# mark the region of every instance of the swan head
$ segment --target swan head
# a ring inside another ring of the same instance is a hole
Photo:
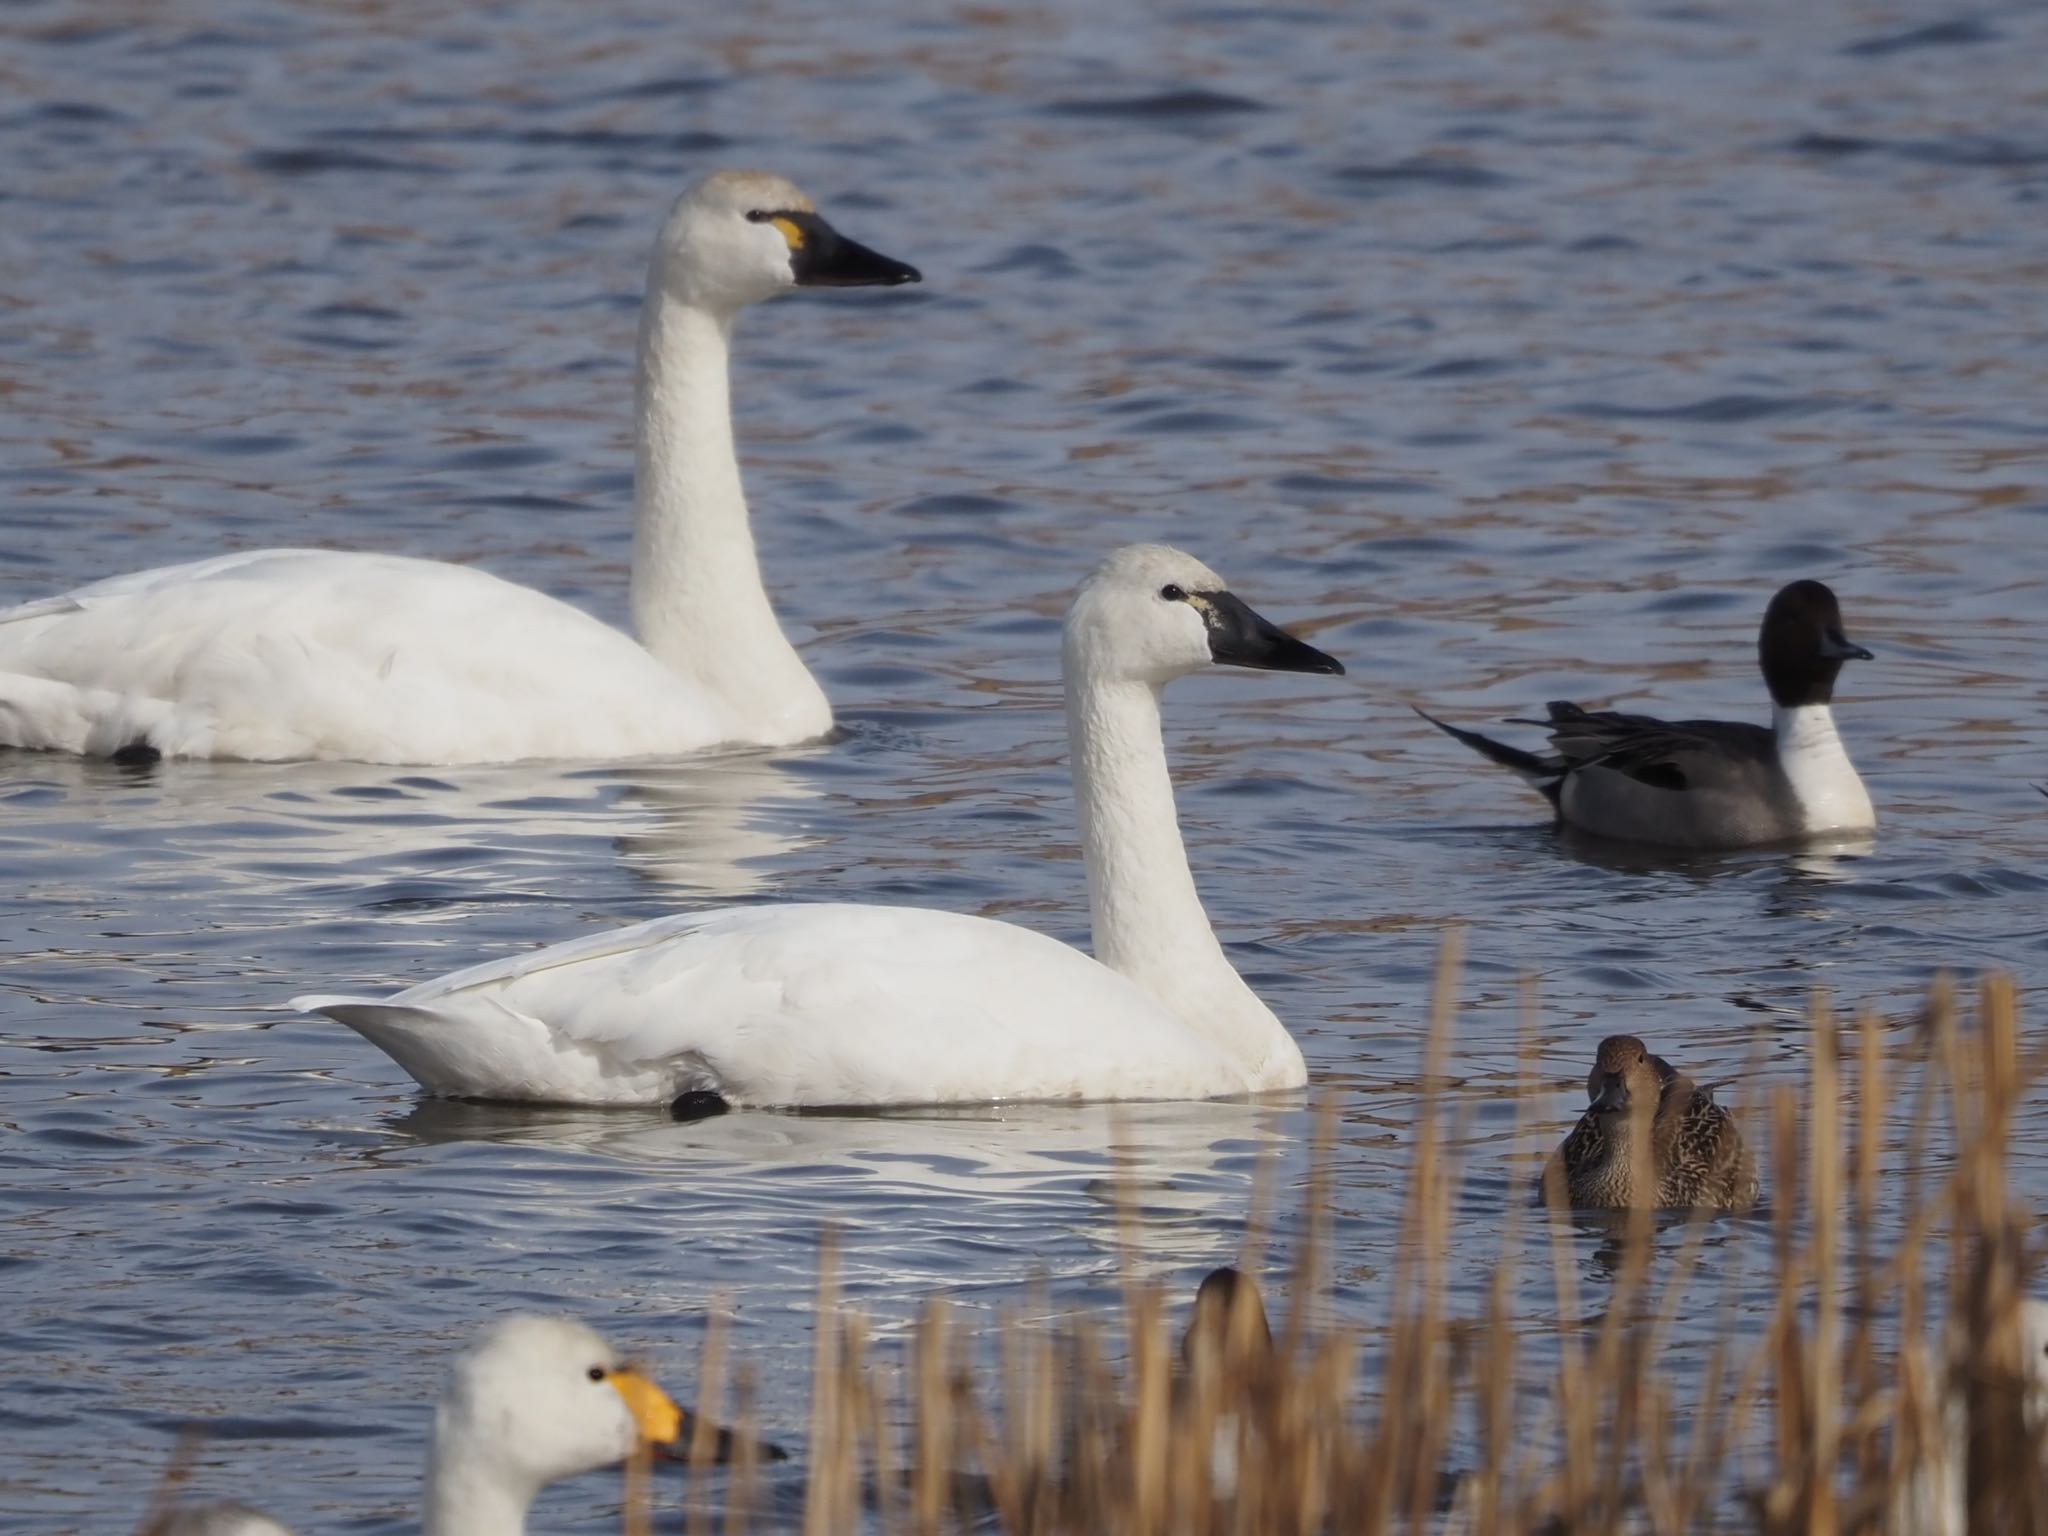
[[[685,302],[729,313],[793,287],[891,286],[922,280],[918,270],[844,237],[818,214],[811,199],[785,178],[761,171],[725,170],[711,174],[687,189],[674,205],[657,242],[653,268],[661,287]]]
[[[1267,670],[1342,675],[1342,664],[1263,618],[1232,593],[1221,577],[1190,555],[1167,545],[1130,545],[1109,555],[1083,584],[1065,620],[1064,645],[1069,674],[1090,673],[1159,685],[1216,664]]]
[[[524,1500],[548,1483],[624,1460],[644,1445],[673,1443],[681,1433],[682,1412],[660,1387],[621,1360],[601,1336],[581,1322],[566,1317],[517,1315],[494,1326],[456,1362],[434,1420],[432,1466],[435,1478],[483,1479]]]

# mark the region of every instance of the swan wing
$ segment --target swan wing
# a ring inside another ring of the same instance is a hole
[[[1246,1071],[1133,983],[1068,946],[1014,924],[925,909],[844,905],[733,908],[646,923],[452,974],[378,1001],[320,996],[295,1004],[348,1023],[398,1060],[429,1091],[441,1095],[589,1103],[666,1103],[683,1091],[710,1090],[738,1105],[844,1107],[1034,1100],[1207,1098],[1246,1090]]]
[[[104,753],[144,745],[169,755],[281,760],[311,758],[421,764],[650,755],[698,750],[733,738],[728,712],[705,691],[665,669],[632,639],[569,604],[468,567],[392,556],[312,550],[267,550],[120,576],[0,612],[0,744]]]

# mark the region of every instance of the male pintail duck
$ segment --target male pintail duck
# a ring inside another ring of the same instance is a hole
[[[1559,823],[1605,838],[1688,849],[1732,848],[1870,831],[1876,823],[1871,801],[1836,732],[1831,712],[1834,684],[1844,661],[1870,658],[1870,652],[1846,639],[1837,598],[1824,583],[1804,579],[1781,588],[1767,608],[1759,634],[1759,664],[1774,701],[1772,725],[1700,720],[1672,722],[1556,701],[1547,705],[1552,753],[1532,753],[1445,723],[1418,709],[1424,719],[1491,760],[1520,774],[1552,801]]]
[[[1704,1089],[1659,1056],[1651,1055],[1638,1037],[1623,1035],[1604,1039],[1588,1079],[1589,1108],[1547,1164],[1538,1192],[1546,1203],[1598,1209],[1625,1209],[1644,1204],[1657,1208],[1712,1208],[1747,1211],[1757,1203],[1761,1190],[1757,1169],[1733,1117]],[[1652,1114],[1646,1144],[1632,1144],[1628,1117],[1632,1110]]]

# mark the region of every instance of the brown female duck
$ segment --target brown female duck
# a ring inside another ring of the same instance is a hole
[[[1759,1174],[1733,1117],[1703,1088],[1660,1057],[1650,1054],[1639,1037],[1622,1035],[1603,1040],[1588,1080],[1589,1108],[1547,1164],[1538,1195],[1548,1204],[1623,1210],[1631,1207],[1749,1209],[1760,1199]],[[1650,1114],[1647,1137],[1631,1137],[1630,1113]]]

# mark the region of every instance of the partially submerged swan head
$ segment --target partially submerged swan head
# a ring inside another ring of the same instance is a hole
[[[621,1461],[643,1446],[676,1441],[683,1423],[679,1408],[655,1382],[621,1361],[603,1337],[574,1318],[520,1314],[497,1325],[457,1361],[435,1416],[431,1469],[441,1498],[464,1498],[480,1483],[527,1501],[548,1483]]]
[[[683,193],[674,205],[658,239],[654,266],[663,287],[681,301],[728,313],[793,287],[891,286],[922,280],[918,270],[842,236],[818,214],[811,199],[785,178],[762,171],[724,170],[707,176]]]
[[[1588,1081],[1589,1112],[1602,1117],[1626,1113],[1633,1105],[1643,1105],[1654,1112],[1664,1084],[1660,1060],[1650,1055],[1644,1043],[1637,1036],[1610,1036],[1601,1042]]]
[[[1342,675],[1341,663],[1264,619],[1231,592],[1221,577],[1190,555],[1166,545],[1144,544],[1123,547],[1106,558],[1083,584],[1066,618],[1064,641],[1068,671],[1159,685],[1215,664],[1265,670]]]

